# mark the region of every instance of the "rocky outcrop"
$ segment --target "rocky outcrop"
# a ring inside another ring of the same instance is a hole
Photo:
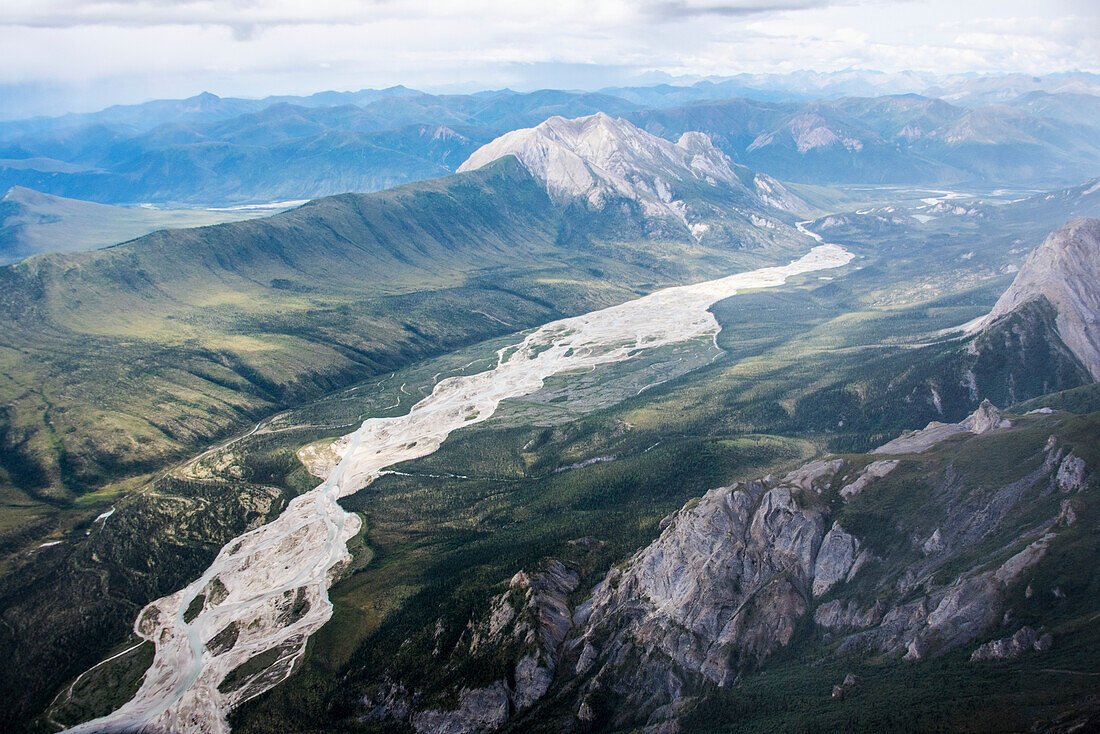
[[[418,734],[471,734],[478,732],[494,730],[507,721],[510,713],[509,689],[504,681],[499,681],[487,687],[476,689],[462,689],[459,695],[459,706],[454,710],[427,710],[414,714],[411,718],[411,724]]]
[[[1100,219],[1077,218],[1052,233],[1027,259],[1009,288],[999,299],[990,314],[979,323],[978,328],[984,328],[1016,310],[1026,303],[1044,297],[1057,311],[1056,323],[1059,336],[1090,373],[1094,381],[1100,380]]]
[[[870,558],[870,553],[862,548],[858,539],[844,531],[838,523],[834,524],[822,541],[815,563],[813,574],[812,595],[816,597],[821,596],[842,580],[850,580]]]
[[[610,570],[574,611],[567,604],[577,576],[557,562],[538,575],[517,574],[479,620],[471,621],[459,647],[467,656],[510,659],[508,672],[490,685],[457,689],[454,709],[417,707],[416,695],[390,696],[389,710],[402,711],[417,731],[519,730],[544,716],[562,717],[561,727],[674,731],[678,717],[709,689],[732,686],[801,635],[818,635],[822,653],[912,662],[969,646],[1012,619],[1009,602],[1044,558],[1061,530],[1076,521],[1073,506],[1090,487],[1086,464],[1054,437],[1044,442],[1028,421],[1050,426],[1051,414],[1037,414],[1016,427],[987,402],[966,420],[910,435],[900,454],[921,453],[950,437],[958,449],[873,461],[868,457],[829,458],[807,463],[779,478],[772,476],[713,490],[662,520],[659,538]],[[1029,456],[990,485],[986,476],[967,476],[953,462],[1002,447],[1001,432],[1016,430],[1031,447]],[[1052,640],[1025,627],[1012,637],[986,643],[974,651],[973,660],[1014,657],[1028,650],[1048,649]],[[859,681],[838,683],[834,696],[843,698]],[[904,493],[923,492],[921,503],[907,505]],[[599,542],[587,537],[574,543],[595,547]],[[874,509],[891,507],[891,514],[875,516]]]
[[[698,679],[725,686],[743,672],[758,665],[792,638],[798,619],[807,612],[815,564],[824,531],[823,506],[804,491],[770,479],[713,490],[675,515],[657,541],[608,574],[573,616],[577,631],[569,646],[576,658],[575,673],[586,678],[578,705],[592,707],[609,692],[626,702],[616,720],[622,723],[652,717],[659,720],[674,710],[689,680]]]
[[[853,674],[849,673],[845,677],[841,684],[833,686],[831,695],[833,699],[842,698],[850,691],[860,684],[860,679]]]
[[[875,480],[884,477],[896,468],[900,462],[895,460],[874,461],[859,472],[855,478],[841,488],[840,493],[843,498],[847,500],[857,495]]]
[[[1011,422],[1003,417],[994,405],[988,400],[983,400],[976,410],[959,424],[963,429],[979,435],[993,430],[1011,427]]]
[[[988,642],[982,645],[973,652],[970,658],[972,662],[990,660],[1015,659],[1030,651],[1045,652],[1053,647],[1053,637],[1049,634],[1040,634],[1030,627],[1024,626],[1012,636]]]
[[[603,657],[616,657],[612,651],[637,641],[683,668],[721,684],[732,680],[741,669],[757,664],[789,639],[796,619],[807,611],[807,594],[823,532],[822,508],[800,506],[789,487],[756,482],[709,491],[696,506],[680,511],[658,540],[631,559],[624,569],[614,569],[581,607],[575,619],[583,631],[577,644],[596,648]]]
[[[812,490],[819,494],[824,490],[829,489],[831,485],[829,480],[836,475],[844,465],[844,461],[840,459],[812,461],[788,473],[783,479],[782,483],[806,490]]]
[[[1063,509],[1020,537],[1018,512],[1051,492],[1063,464],[1073,486],[1079,473],[1054,442],[1038,445],[1038,467],[1003,485],[990,487],[964,479],[950,463],[938,464],[939,479],[928,483],[928,513],[938,516],[937,525],[912,535],[908,552],[893,548],[888,558],[875,557],[869,542],[845,525],[844,513],[878,491],[878,482],[910,460],[924,467],[929,460],[897,458],[863,464],[857,459],[828,459],[807,463],[778,479],[772,476],[711,491],[664,520],[660,538],[606,575],[574,615],[559,674],[567,681],[554,697],[554,706],[567,706],[576,721],[602,721],[612,728],[643,726],[650,731],[670,724],[701,689],[731,685],[791,642],[802,618],[808,615],[837,654],[916,661],[972,643],[1004,620],[1010,592],[1045,555],[1067,515]],[[951,437],[980,443],[985,435],[1014,428],[991,404],[987,403],[958,424],[940,424],[910,437],[900,453],[920,453]],[[916,516],[889,520],[923,525],[927,519],[922,511]],[[835,504],[836,486],[846,503]],[[853,686],[839,685],[839,697]],[[965,570],[942,574],[948,566]]]
[[[871,451],[872,454],[894,454],[921,453],[953,436],[968,432],[980,435],[996,429],[1011,427],[1011,422],[1003,418],[995,406],[987,400],[983,400],[976,411],[959,423],[944,423],[933,421],[922,430],[909,432]]]
[[[435,653],[444,669],[473,661],[487,661],[486,666],[503,657],[507,662],[501,678],[485,686],[456,686],[457,705],[451,707],[427,706],[422,703],[431,691],[410,691],[398,682],[388,681],[370,698],[362,701],[366,718],[403,721],[422,734],[467,734],[494,730],[518,713],[528,708],[545,694],[555,677],[561,645],[570,628],[572,611],[567,600],[579,583],[579,576],[560,562],[552,561],[543,571],[532,574],[520,571],[509,581],[507,590],[493,599],[483,617],[470,621],[455,648],[445,653],[437,647]],[[438,639],[441,631],[441,620],[434,633]]]
[[[850,600],[846,602],[838,599],[820,605],[814,612],[814,620],[819,626],[830,629],[856,628],[861,629],[871,627],[881,622],[885,609],[881,603],[877,603],[867,608],[863,608],[855,601]]]
[[[1070,452],[1060,463],[1055,479],[1055,483],[1062,492],[1079,491],[1084,488],[1086,481],[1086,466],[1084,461]]]

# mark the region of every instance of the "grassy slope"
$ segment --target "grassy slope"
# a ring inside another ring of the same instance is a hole
[[[2,393],[8,408],[4,463],[23,489],[65,497],[65,485],[98,484],[115,469],[136,469],[221,432],[292,397],[318,391],[352,375],[371,374],[407,359],[500,330],[490,319],[446,306],[459,298],[479,301],[485,311],[512,311],[522,322],[544,319],[551,307],[467,284],[469,271],[513,264],[531,268],[552,246],[550,204],[517,171],[502,168],[447,184],[426,184],[368,197],[342,196],[259,222],[151,235],[135,242],[91,254],[41,257],[0,272],[5,286]],[[488,203],[497,185],[514,191],[500,203]],[[38,477],[19,462],[40,466]],[[428,293],[408,297],[417,288]]]

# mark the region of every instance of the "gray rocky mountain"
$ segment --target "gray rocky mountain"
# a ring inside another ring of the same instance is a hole
[[[1077,218],[1054,232],[1029,256],[1010,287],[1000,298],[989,315],[978,326],[985,327],[1017,310],[1026,303],[1042,298],[1055,307],[1057,331],[1063,341],[1089,371],[1094,380],[1100,380],[1100,219]]]
[[[512,131],[479,148],[458,168],[459,172],[477,169],[507,155],[515,155],[526,169],[544,184],[551,198],[560,203],[580,202],[592,210],[602,211],[623,200],[635,203],[646,218],[679,222],[697,238],[709,230],[705,214],[693,202],[710,194],[739,201],[746,210],[740,213],[754,225],[774,228],[776,224],[760,214],[746,211],[772,208],[794,212],[807,211],[807,204],[776,180],[733,163],[704,133],[686,132],[675,143],[642,130],[626,120],[613,118],[603,112],[570,120],[555,116],[534,127]]]

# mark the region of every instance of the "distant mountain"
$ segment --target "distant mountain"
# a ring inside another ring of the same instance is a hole
[[[1093,177],[1100,168],[1100,127],[1096,122],[1078,123],[1030,115],[1027,111],[1008,107],[959,108],[940,100],[911,95],[870,98],[855,98],[807,103],[774,103],[741,99],[698,103],[676,108],[645,110],[627,114],[629,120],[646,130],[673,140],[688,129],[704,132],[735,161],[786,180],[810,183],[914,183],[1053,184]]]
[[[1037,77],[1018,74],[996,75],[959,74],[943,75],[909,71],[890,73],[872,70],[849,69],[835,72],[798,71],[780,74],[742,74],[701,78],[651,75],[649,84],[606,88],[601,91],[647,107],[673,107],[697,101],[726,99],[740,97],[763,101],[799,101],[906,94],[919,94],[968,105],[1006,102],[1029,93],[1100,95],[1100,75],[1079,72],[1054,74]]]
[[[1046,218],[1053,216],[1064,221],[1080,217],[1100,217],[1100,178],[1094,178],[1083,184],[1062,189],[1035,194],[1014,203],[1004,211],[1004,215],[1015,220],[1032,220]]]
[[[1037,91],[1016,98],[1004,104],[1034,117],[1041,117],[1076,125],[1091,127],[1096,125],[1096,120],[1100,118],[1100,94],[1070,93],[1049,93]]]
[[[684,229],[698,239],[710,234],[715,207],[723,207],[728,215],[739,215],[759,226],[776,226],[763,215],[769,207],[803,212],[810,208],[776,180],[733,164],[704,134],[688,132],[675,143],[643,131],[627,121],[601,113],[571,120],[555,116],[535,127],[512,131],[475,151],[458,171],[474,170],[505,156],[514,155],[534,177],[543,183],[552,199],[564,204],[580,201],[586,208],[607,213],[617,211],[617,201],[629,201],[646,220]]]
[[[843,97],[868,97],[919,92],[942,80],[938,77],[927,73],[911,72],[888,73],[870,70],[848,70],[836,72],[816,72],[804,70],[785,74],[745,74],[697,79],[686,78],[670,79],[670,83],[606,88],[601,91],[650,107],[673,107],[696,101],[746,98],[761,101],[804,101]]]
[[[322,92],[307,96],[273,96],[261,99],[225,98],[206,92],[188,98],[176,100],[157,100],[131,105],[115,105],[93,113],[74,113],[53,117],[38,117],[0,123],[1,136],[20,132],[67,129],[97,124],[119,126],[134,132],[145,131],[165,123],[209,123],[259,111],[278,104],[292,104],[308,107],[320,107],[344,105],[363,105],[391,96],[417,95],[422,94],[401,85],[383,90],[366,89],[355,92]]]
[[[164,210],[145,208],[123,208],[55,196],[20,187],[12,187],[0,200],[0,265],[42,253],[90,250],[126,241],[157,230],[203,226],[275,214],[279,209],[218,211],[196,209],[188,210]]]
[[[1100,167],[1100,96],[1088,96],[1089,78],[1066,78],[1063,90],[1052,83],[991,105],[965,107],[927,96],[880,94],[895,87],[888,83],[864,92],[875,96],[803,101],[764,101],[730,96],[751,93],[724,82],[703,82],[691,87],[664,85],[622,95],[546,90],[520,94],[509,90],[468,95],[431,95],[403,88],[249,100],[220,99],[211,95],[107,110],[93,114],[0,123],[0,189],[21,186],[61,196],[100,202],[204,206],[309,198],[350,191],[364,192],[450,173],[478,147],[508,131],[536,126],[554,116],[572,118],[604,112],[676,143],[684,132],[702,131],[735,162],[784,180],[813,183],[1029,186],[1047,188],[1094,177]]]
[[[58,195],[107,203],[150,202],[207,206],[311,198],[350,191],[367,192],[450,173],[477,147],[507,130],[537,124],[555,114],[572,117],[602,110],[617,114],[636,108],[630,103],[603,95],[546,90],[527,94],[456,95],[436,96],[407,90],[387,90],[387,94],[325,95],[298,105],[279,98],[246,104],[209,100],[184,100],[190,104],[154,106],[155,125],[130,125],[127,115],[84,116],[74,119],[0,123],[0,186],[22,186]],[[222,112],[200,115],[191,111],[213,106]],[[321,101],[340,101],[336,106],[322,106]],[[179,111],[178,120],[166,113],[171,109]]]
[[[1013,74],[949,78],[921,92],[929,96],[937,96],[954,103],[968,105],[994,104],[1008,102],[1024,95],[1040,92],[1051,94],[1062,93],[1100,96],[1100,75],[1081,72],[1051,74],[1039,77],[1022,74]]]

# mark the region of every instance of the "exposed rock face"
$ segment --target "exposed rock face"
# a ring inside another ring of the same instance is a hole
[[[629,122],[599,113],[573,120],[553,116],[536,127],[511,131],[475,151],[457,171],[474,170],[507,155],[515,155],[532,175],[544,183],[551,198],[560,203],[583,201],[592,209],[602,210],[615,198],[638,202],[647,216],[682,221],[695,237],[703,234],[706,224],[694,221],[677,192],[684,185],[704,185],[736,191],[751,203],[802,212],[806,205],[776,180],[736,165],[702,133],[688,132],[674,143],[641,130]]]
[[[855,479],[841,488],[840,495],[846,500],[857,495],[872,482],[885,476],[895,469],[901,462],[894,460],[885,460],[870,463],[859,473]]]
[[[579,706],[595,707],[605,689],[626,701],[615,721],[624,723],[652,716],[656,722],[673,713],[688,680],[699,678],[723,686],[791,640],[798,618],[806,613],[815,560],[823,533],[822,507],[803,508],[794,495],[798,490],[769,480],[711,490],[696,504],[679,511],[657,541],[634,556],[623,569],[613,569],[573,617],[578,633],[568,647],[578,658],[574,671],[587,679],[581,690]]]
[[[922,548],[923,552],[927,555],[931,555],[943,551],[945,547],[939,527],[937,528],[929,538],[923,543]]]
[[[566,685],[569,704],[576,719],[608,721],[612,727],[645,725],[648,730],[671,723],[701,685],[730,685],[790,642],[800,618],[809,613],[823,634],[840,638],[839,654],[884,656],[912,661],[944,653],[974,641],[1004,619],[1008,592],[1044,557],[1066,512],[1048,518],[1039,533],[1021,538],[1018,527],[1020,509],[1048,494],[1066,457],[1052,444],[1038,446],[1039,466],[1002,487],[969,484],[948,465],[937,483],[929,487],[929,510],[937,513],[939,524],[912,538],[911,552],[884,559],[873,556],[866,542],[838,521],[829,522],[828,488],[845,482],[841,491],[859,482],[860,491],[846,493],[853,505],[878,489],[876,484],[907,460],[874,461],[853,473],[844,459],[810,462],[779,479],[771,478],[714,490],[665,520],[661,536],[624,565],[609,572],[575,614],[561,669],[578,683]],[[959,424],[938,424],[905,444],[903,453],[921,452],[952,436],[978,442],[984,434],[1013,429],[991,404],[986,403]],[[993,539],[1002,538],[1008,559],[990,565],[987,551],[970,555]],[[863,573],[874,591],[853,593],[847,585]],[[940,569],[962,563],[967,570],[938,578]]]
[[[832,629],[855,628],[862,629],[877,625],[882,619],[884,612],[883,604],[878,603],[866,609],[862,608],[854,601],[845,602],[837,598],[827,603],[821,605],[815,610],[814,617],[815,623],[823,627]]]
[[[994,405],[988,400],[983,400],[978,409],[959,424],[962,428],[976,434],[983,434],[996,429],[1011,427],[1011,422],[1003,418]]]
[[[1010,287],[1000,298],[989,315],[981,322],[982,326],[989,325],[1030,301],[1044,296],[1057,310],[1057,330],[1063,341],[1089,371],[1094,381],[1100,380],[1100,219],[1077,218],[1052,233],[1028,258]]]
[[[657,541],[630,560],[625,570],[613,570],[579,610],[574,620],[584,630],[576,645],[595,648],[611,668],[616,668],[615,659],[631,644],[642,644],[655,659],[669,659],[681,668],[721,684],[731,681],[741,669],[754,666],[791,638],[795,620],[807,611],[807,592],[824,528],[821,508],[801,509],[790,488],[757,482],[709,491],[695,507],[681,511]]]
[[[579,583],[578,575],[555,560],[541,572],[530,575],[520,570],[509,582],[508,590],[493,599],[485,617],[471,621],[458,644],[448,655],[451,661],[506,656],[511,658],[506,675],[487,686],[476,688],[463,686],[457,693],[458,705],[454,708],[421,708],[422,691],[409,692],[399,683],[388,683],[370,700],[363,701],[369,718],[405,721],[422,734],[468,734],[496,729],[516,713],[525,710],[544,695],[554,679],[561,645],[570,628],[572,611],[567,600]]]
[[[1027,652],[1032,651],[1045,652],[1053,647],[1053,637],[1049,634],[1040,634],[1031,628],[1024,626],[1011,637],[995,640],[984,644],[977,648],[971,656],[971,661],[977,661],[1001,659],[1015,659]]]
[[[1078,491],[1084,488],[1085,482],[1086,465],[1084,461],[1070,453],[1061,461],[1055,478],[1055,482],[1059,489],[1064,492]]]
[[[411,721],[413,728],[420,734],[469,734],[496,729],[509,718],[509,691],[504,681],[499,681],[487,687],[479,689],[463,689],[460,694],[458,708],[453,710],[427,710],[413,715]]]
[[[829,488],[829,480],[843,467],[844,462],[841,458],[832,460],[814,461],[806,464],[792,471],[782,479],[783,483],[807,490],[813,490],[819,494],[825,489]]]
[[[869,553],[861,548],[859,540],[844,531],[838,523],[834,524],[822,541],[815,564],[813,573],[812,596],[817,597],[826,593],[838,582],[849,579],[854,576],[870,557]]]
[[[713,490],[665,519],[658,539],[609,571],[571,615],[567,600],[577,578],[559,563],[534,576],[518,573],[481,620],[470,623],[467,635],[469,655],[511,655],[511,672],[485,688],[459,690],[457,709],[416,711],[415,696],[390,696],[388,709],[400,712],[419,731],[469,732],[503,727],[518,730],[545,715],[564,716],[560,726],[676,731],[677,719],[707,687],[731,686],[791,642],[807,614],[824,643],[836,643],[837,654],[915,661],[970,645],[1013,618],[1007,604],[1073,517],[1072,506],[1090,486],[1085,463],[1052,440],[1035,439],[1028,425],[1018,431],[1033,442],[1030,457],[1008,481],[990,485],[984,475],[964,476],[951,457],[998,450],[1000,439],[983,436],[1015,428],[987,402],[966,420],[910,435],[902,453],[921,453],[948,437],[960,440],[957,450],[871,462],[837,458],[810,462],[778,479],[772,476]],[[1024,627],[1012,637],[985,643],[973,653],[973,660],[1004,658],[1050,647],[1051,638]],[[867,523],[868,510],[882,506],[878,492],[925,492],[924,502],[902,514]],[[886,477],[907,463],[925,469],[919,480],[908,466],[903,483]],[[833,693],[840,698],[859,682],[846,679]],[[859,481],[860,491],[843,492]]]

